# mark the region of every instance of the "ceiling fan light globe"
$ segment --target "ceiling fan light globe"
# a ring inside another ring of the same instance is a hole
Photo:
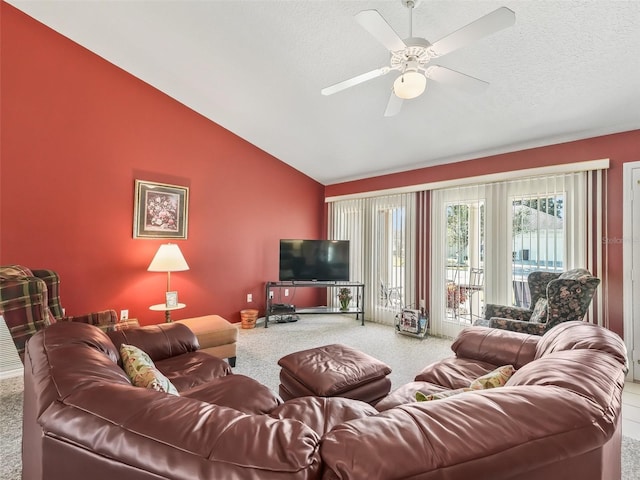
[[[423,74],[413,71],[406,72],[399,76],[394,82],[394,92],[397,97],[404,99],[412,99],[418,97],[425,91],[427,79]]]

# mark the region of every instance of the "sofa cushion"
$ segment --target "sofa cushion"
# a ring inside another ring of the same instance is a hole
[[[585,349],[576,349],[551,353],[517,371],[506,383],[506,387],[519,386],[532,386],[559,387],[565,392],[572,392],[597,404],[600,408],[604,409],[611,405],[612,399],[617,397],[618,391],[624,387],[624,373],[616,359],[608,353]]]
[[[219,406],[229,407],[247,414],[258,415],[267,414],[283,403],[282,399],[267,387],[249,377],[237,374],[233,374],[211,380],[190,390],[181,392],[182,396],[191,398]]]
[[[399,387],[377,403],[375,404],[375,408],[380,412],[391,409],[395,407],[416,401],[416,392],[431,393],[436,393],[450,390],[439,385],[423,381],[413,381]]]
[[[156,367],[172,382],[179,392],[191,389],[214,379],[228,375],[232,373],[230,365],[225,361],[219,358],[200,351],[187,353],[155,362]]]
[[[375,415],[379,412],[366,402],[342,397],[327,397],[307,396],[292,399],[277,407],[270,413],[271,417],[282,419],[291,419],[298,420],[311,428],[321,437],[326,433],[330,431],[337,425],[355,419]]]
[[[606,352],[616,358],[621,365],[627,366],[626,348],[621,338],[611,331],[583,321],[576,320],[559,324],[542,336],[536,347],[536,358],[540,358],[554,352],[567,350],[584,349],[600,350]]]
[[[477,378],[470,383],[469,388],[473,390],[476,390],[492,388],[504,386],[515,371],[514,367],[511,365],[505,365]]]
[[[475,326],[464,328],[452,344],[451,348],[457,357],[477,360],[491,364],[495,367],[510,364],[517,369],[534,359],[536,354],[536,346],[540,338],[536,335],[523,335],[519,333],[500,329]]]
[[[539,298],[536,303],[529,321],[533,323],[546,323],[548,316],[548,302],[546,298]]]
[[[459,358],[451,357],[430,365],[424,368],[414,379],[415,381],[426,382],[436,385],[448,390],[468,387],[471,381],[494,370],[498,365],[468,358]]]
[[[199,348],[198,340],[195,335],[187,326],[177,322],[168,323],[107,332],[107,334],[114,346],[118,349],[122,343],[136,346],[146,352],[154,362],[186,353],[196,352]]]
[[[148,388],[158,391],[168,393],[174,395],[178,395],[178,391],[169,380],[155,366],[153,362],[145,352],[138,348],[132,345],[122,344],[120,347],[120,353],[125,371],[131,380],[132,384],[139,387]]]
[[[586,277],[590,277],[591,275],[589,271],[585,269],[579,268],[568,270],[559,275],[558,279],[568,279],[577,280]]]

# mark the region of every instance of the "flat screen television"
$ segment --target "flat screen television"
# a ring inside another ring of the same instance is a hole
[[[349,241],[343,240],[316,240],[282,239],[280,245],[279,281],[349,281],[350,268],[349,255]]]

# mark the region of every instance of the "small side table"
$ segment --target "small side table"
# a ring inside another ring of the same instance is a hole
[[[170,311],[175,310],[181,309],[186,307],[186,304],[180,303],[172,307],[168,307],[163,303],[159,304],[156,304],[149,307],[150,310],[155,311],[165,311],[165,321],[168,323],[172,321],[170,317]]]

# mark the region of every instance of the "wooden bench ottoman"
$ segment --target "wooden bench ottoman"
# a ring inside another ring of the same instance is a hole
[[[279,394],[285,401],[294,398],[303,396],[342,397],[364,401],[373,405],[388,394],[391,386],[391,382],[387,375],[391,373],[391,368],[384,363],[364,353],[347,346],[338,343],[293,353],[283,357],[277,362],[281,366],[280,377]]]
[[[236,361],[236,344],[238,336],[238,329],[236,324],[232,324],[222,317],[218,315],[208,315],[204,316],[184,319],[176,321],[184,324],[189,327],[196,336],[200,345],[200,350],[213,356],[224,359],[228,359],[230,366],[235,367]]]

